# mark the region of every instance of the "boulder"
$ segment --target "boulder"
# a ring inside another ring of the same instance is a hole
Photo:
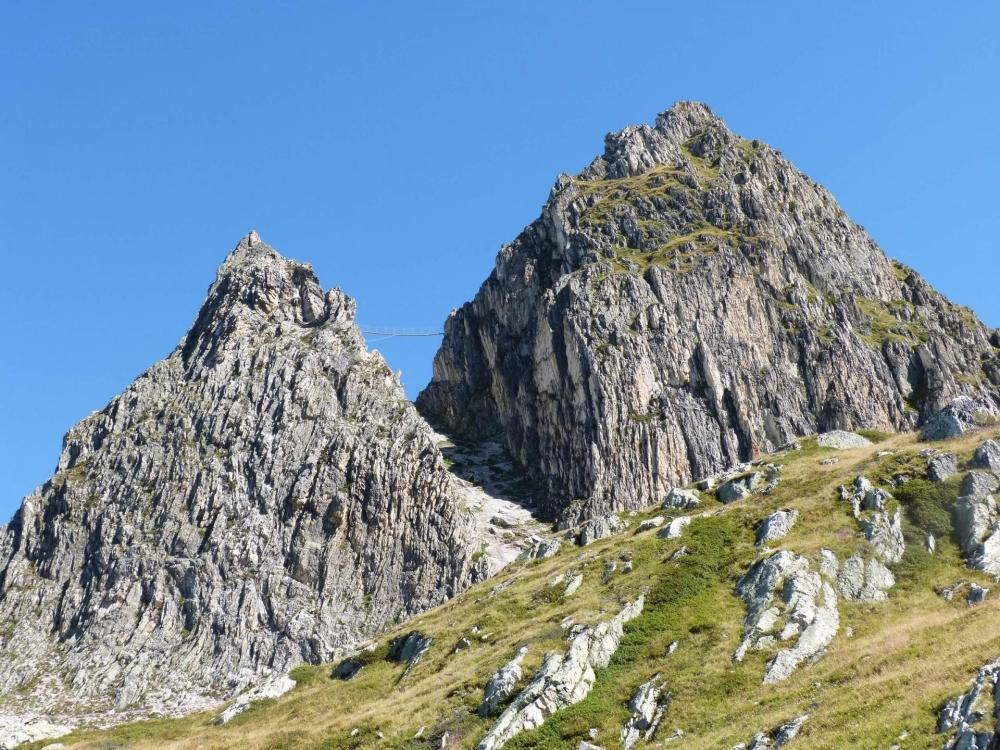
[[[681,537],[685,528],[690,524],[693,519],[689,516],[681,516],[671,520],[667,527],[659,532],[658,536],[667,539],[676,539]]]
[[[986,440],[977,449],[974,454],[971,464],[973,468],[989,470],[995,474],[1000,473],[1000,446],[993,440]]]
[[[956,455],[952,453],[943,453],[933,457],[929,460],[927,473],[930,480],[936,482],[943,482],[955,475],[958,471],[958,464]]]
[[[871,441],[857,433],[840,430],[828,431],[817,436],[817,444],[822,447],[832,448],[842,450],[866,447],[872,445]]]
[[[920,434],[920,439],[927,441],[937,441],[953,439],[989,420],[995,413],[993,407],[988,406],[967,396],[959,396],[925,422]]]
[[[799,514],[797,510],[791,509],[780,509],[767,517],[758,527],[756,533],[756,544],[759,548],[769,542],[781,539],[787,535],[797,521]]]
[[[700,502],[700,493],[696,490],[673,488],[667,495],[661,507],[665,510],[691,510],[699,506]]]
[[[624,530],[627,526],[616,513],[609,513],[590,520],[581,527],[576,542],[581,546],[586,546],[598,540],[611,536]]]

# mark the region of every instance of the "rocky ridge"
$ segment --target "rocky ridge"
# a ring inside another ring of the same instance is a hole
[[[649,506],[672,488],[774,450],[796,436],[865,427],[894,431],[910,429],[963,394],[984,414],[996,413],[1000,372],[997,335],[981,324],[970,311],[950,303],[911,270],[888,259],[865,231],[846,216],[829,192],[798,171],[773,148],[735,135],[705,105],[681,102],[659,116],[653,126],[632,126],[606,136],[604,153],[577,176],[560,175],[539,218],[499,252],[495,269],[474,298],[450,316],[431,382],[416,403],[431,422],[457,435],[497,435],[540,491],[542,510],[568,528],[604,512]]]

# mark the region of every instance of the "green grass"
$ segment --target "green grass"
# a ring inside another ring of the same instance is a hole
[[[917,528],[926,533],[933,533],[936,538],[946,540],[950,538],[953,532],[952,515],[954,504],[959,494],[959,483],[956,479],[943,483],[937,483],[924,479],[914,479],[896,490],[894,495],[903,505],[908,517]]]
[[[877,300],[858,297],[856,301],[857,306],[868,320],[869,332],[861,336],[871,347],[880,348],[889,343],[901,343],[913,346],[928,340],[928,335],[925,329],[916,322],[902,319],[902,308],[913,308],[904,301],[900,300],[888,303]]]

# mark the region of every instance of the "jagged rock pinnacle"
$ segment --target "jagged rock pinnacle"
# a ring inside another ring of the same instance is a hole
[[[66,435],[56,474],[27,499],[11,523],[0,530],[0,621],[15,624],[0,640],[0,696],[20,689],[19,706],[52,715],[82,707],[94,717],[115,709],[114,721],[155,711],[174,713],[203,708],[299,663],[331,659],[338,649],[376,634],[385,623],[445,601],[484,572],[485,561],[476,561],[471,521],[461,508],[430,429],[417,413],[380,355],[368,351],[354,321],[354,302],[338,290],[324,292],[310,267],[282,257],[251,231],[226,258],[189,333],[175,352],[150,368],[103,409],[74,426]],[[48,675],[63,675],[66,681],[53,686]]]

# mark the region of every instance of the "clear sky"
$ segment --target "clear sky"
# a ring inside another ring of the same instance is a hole
[[[677,99],[705,100],[739,134],[768,141],[833,193],[891,255],[915,267],[953,299],[972,307],[990,325],[1000,325],[997,273],[1000,153],[1000,6],[995,2],[586,2],[365,2],[44,3],[6,0],[0,6],[0,227],[3,257],[0,297],[5,342],[0,377],[0,523],[12,514],[23,496],[52,473],[64,431],[117,393],[150,364],[170,352],[192,321],[219,262],[251,227],[287,256],[313,263],[324,286],[339,286],[358,299],[359,319],[374,325],[433,328],[473,294],[491,269],[497,248],[535,218],[558,172],[579,170],[601,151],[603,135],[630,123],[648,122]],[[436,340],[407,338],[376,343],[414,396],[428,379]]]

